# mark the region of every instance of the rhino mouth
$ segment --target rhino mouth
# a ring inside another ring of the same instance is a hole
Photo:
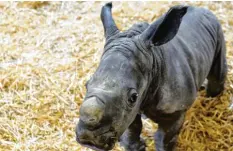
[[[93,129],[89,129],[83,125],[82,121],[80,121],[76,128],[76,141],[80,144],[86,147],[90,148],[94,150],[101,151],[111,150],[114,146],[115,143],[117,139],[117,132],[110,126],[112,125],[103,126]]]
[[[91,149],[98,151],[104,151],[111,150],[113,148],[116,141],[116,137],[115,134],[109,131],[109,132],[103,134],[99,136],[94,136],[95,138],[96,139],[81,138],[77,136],[76,139],[77,142],[82,145]]]

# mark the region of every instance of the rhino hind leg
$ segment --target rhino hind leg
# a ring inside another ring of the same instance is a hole
[[[222,39],[222,40],[220,44],[218,44],[217,49],[218,54],[214,60],[212,65],[211,69],[207,78],[208,79],[207,90],[207,96],[210,97],[214,97],[221,93],[224,89],[224,85],[226,77],[227,71],[227,70],[226,51],[224,37],[223,39],[223,35],[222,34],[220,38]]]
[[[159,126],[154,138],[155,140],[156,147],[156,151],[174,151],[176,147],[176,144],[180,130],[182,127],[184,121],[185,113],[184,111],[179,111],[173,114],[166,116],[170,117],[169,116],[173,118],[167,119],[162,119],[162,118],[157,121],[158,125]]]
[[[144,141],[140,136],[142,130],[142,126],[141,115],[138,114],[133,122],[120,138],[120,144],[124,147],[126,151],[145,151],[146,146]]]
[[[217,81],[210,81],[208,84],[207,88],[206,92],[207,90],[207,97],[214,97],[220,94],[224,89],[224,81],[221,82]]]

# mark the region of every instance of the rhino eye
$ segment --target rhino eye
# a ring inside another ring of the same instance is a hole
[[[129,91],[129,97],[128,101],[130,105],[132,105],[137,101],[138,93],[137,94],[136,90],[133,89]]]
[[[135,103],[137,99],[138,95],[139,94],[135,93],[133,94],[132,94],[129,101],[131,102],[129,103]]]

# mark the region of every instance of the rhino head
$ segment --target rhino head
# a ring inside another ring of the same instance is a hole
[[[175,36],[179,26],[180,18],[184,13],[182,10],[170,10],[165,17],[150,25],[147,23],[141,23],[133,25],[130,29],[124,32],[119,31],[112,17],[111,11],[112,3],[108,3],[102,7],[101,18],[104,28],[106,42],[100,63],[96,71],[86,84],[87,93],[80,108],[80,119],[76,129],[77,141],[83,145],[96,150],[108,150],[112,149],[115,143],[140,112],[140,108],[153,78],[157,77],[159,63],[154,58],[153,50],[152,52],[150,47],[162,45],[167,42]],[[172,28],[170,28],[171,24],[174,24]]]

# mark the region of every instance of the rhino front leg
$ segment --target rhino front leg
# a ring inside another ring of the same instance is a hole
[[[145,151],[145,148],[146,146],[144,141],[140,136],[142,130],[142,126],[141,115],[138,114],[135,119],[129,127],[124,133],[121,137],[120,142],[121,145],[124,146],[125,150],[128,151]]]
[[[165,114],[165,118],[162,118],[157,121],[159,127],[155,135],[156,151],[174,151],[175,149],[175,147],[179,133],[180,130],[184,121],[185,113],[186,112],[175,112],[177,113],[166,115]]]

